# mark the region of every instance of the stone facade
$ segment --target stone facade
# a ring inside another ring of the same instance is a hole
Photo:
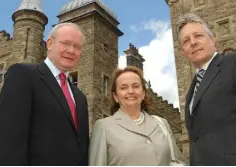
[[[179,16],[183,14],[191,12],[196,14],[203,18],[207,23],[209,27],[213,32],[216,37],[217,41],[217,46],[218,52],[226,53],[231,52],[236,50],[236,12],[235,14],[236,6],[236,0],[175,0],[166,0],[166,1],[170,8],[173,38],[174,50],[178,83],[178,87],[180,104],[181,115],[181,119],[184,120],[184,116],[185,96],[187,92],[190,85],[191,81],[194,76],[195,72],[194,68],[188,60],[181,55],[179,46],[178,45],[176,29],[176,23]],[[186,127],[185,128],[184,121],[182,125],[183,130],[183,134],[181,138],[183,145],[183,152],[187,157],[189,154],[189,144]]]
[[[110,95],[109,90],[112,74],[112,73],[118,64],[118,37],[124,34],[118,29],[119,22],[107,12],[101,8],[101,6],[95,2],[93,2],[76,9],[62,13],[58,15],[59,23],[66,22],[72,22],[79,25],[86,38],[80,60],[79,65],[70,72],[72,81],[84,92],[88,100],[90,131],[91,131],[93,123],[100,118],[106,117],[110,115]],[[28,63],[38,63],[45,59],[46,55],[46,50],[45,41],[43,41],[43,35],[44,27],[47,23],[47,18],[40,12],[32,10],[23,10],[15,12],[13,15],[14,27],[13,39],[6,31],[0,31],[0,77],[5,73],[9,66],[15,63],[27,62]],[[181,123],[179,110],[173,107],[173,105],[164,100],[152,91],[150,81],[149,84],[149,92],[153,99],[153,109],[151,113],[165,118],[169,121],[171,128],[177,139],[180,147],[179,138],[181,134]],[[130,44],[129,49],[126,50],[128,65],[133,65],[143,69],[143,62],[144,60],[136,47]],[[0,79],[0,90],[3,83]]]
[[[0,31],[0,51],[1,49],[0,56],[0,82],[1,80],[0,86],[0,90],[3,82],[3,75],[6,71],[7,67],[6,68],[7,64],[7,61],[9,58],[11,54],[13,41],[11,37],[10,39],[10,33],[9,35],[6,31],[2,30],[4,31]]]

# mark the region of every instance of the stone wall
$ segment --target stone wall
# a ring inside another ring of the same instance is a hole
[[[113,71],[117,68],[118,62],[118,37],[116,33],[108,26],[106,21],[102,19],[101,15],[96,15],[95,20],[96,21],[95,26],[95,40],[94,71],[94,93],[95,97],[94,106],[94,120],[95,120],[102,117],[107,116],[110,114],[110,96],[111,98],[110,89],[111,79]],[[103,89],[104,84],[103,82],[106,76],[107,80],[108,79],[107,91],[108,93],[106,95]]]
[[[7,60],[10,56],[12,51],[12,44],[13,42],[12,37],[11,39],[9,32],[8,34],[5,30],[1,30],[3,31],[0,31],[0,51],[1,49],[0,56],[0,73],[3,73],[4,74],[6,70],[7,66]],[[0,84],[0,91],[3,83],[3,78],[4,78],[2,74],[0,77],[1,77],[1,81],[2,81]]]
[[[182,151],[182,142],[180,141],[182,132],[181,126],[182,122],[180,118],[180,113],[178,108],[174,108],[172,104],[169,104],[167,100],[165,100],[160,96],[151,89],[153,88],[149,88],[148,92],[152,98],[153,102],[152,109],[150,112],[150,114],[157,115],[166,119],[167,120],[174,135],[178,146]]]

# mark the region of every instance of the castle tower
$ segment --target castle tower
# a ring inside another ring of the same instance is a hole
[[[95,120],[99,118],[108,116],[110,113],[110,95],[109,90],[112,74],[118,63],[118,37],[124,34],[117,28],[119,23],[117,18],[115,14],[100,0],[73,0],[67,4],[63,6],[58,16],[60,22],[72,22],[78,24],[82,30],[86,38],[81,57],[78,67],[71,72],[72,77],[75,82],[80,89],[86,94],[88,101],[90,124],[90,130]]]
[[[41,8],[41,0],[22,0],[21,4],[20,5],[16,11],[12,16],[14,23],[13,43],[12,48],[12,54],[9,60],[8,65],[8,66],[15,63],[19,62],[38,63],[41,59],[43,53],[42,46],[44,28],[48,21],[47,17],[43,12]]]
[[[195,73],[195,69],[188,60],[181,55],[178,43],[176,31],[176,23],[179,16],[183,14],[191,12],[196,14],[203,18],[207,23],[209,27],[213,32],[216,38],[217,44],[216,43],[218,52],[224,53],[234,51],[236,50],[236,12],[235,14],[236,6],[236,1],[228,0],[221,0],[217,1],[211,0],[166,0],[166,1],[170,8],[171,16],[174,50],[178,83],[179,96],[181,115],[181,119],[184,120],[184,116],[185,96],[187,92],[193,77]],[[189,150],[187,132],[183,121],[182,123],[183,133],[182,138],[183,148],[183,152],[187,157],[189,154]]]
[[[129,65],[134,66],[140,68],[143,72],[143,62],[146,60],[138,53],[138,49],[135,46],[130,43],[129,45],[129,49],[123,52],[126,54],[127,61],[127,65]]]

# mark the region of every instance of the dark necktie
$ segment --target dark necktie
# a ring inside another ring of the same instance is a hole
[[[65,73],[60,73],[59,75],[61,86],[61,88],[65,96],[69,106],[71,113],[74,123],[76,129],[77,131],[78,125],[77,118],[76,107],[74,102],[70,94],[68,86],[66,81],[66,77]]]

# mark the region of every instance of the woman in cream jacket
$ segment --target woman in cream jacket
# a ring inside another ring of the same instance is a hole
[[[103,119],[97,120],[94,126],[90,142],[89,155],[89,165],[96,166],[106,166],[110,165],[115,166],[145,166],[152,165],[150,166],[163,165],[161,166],[169,165],[171,160],[170,155],[170,149],[167,137],[163,132],[156,120],[146,112],[150,102],[150,98],[148,98],[144,79],[139,69],[131,66],[122,70],[118,69],[114,72],[111,87],[113,105],[111,109],[113,115]],[[167,122],[164,118],[163,121],[167,127],[173,141],[174,152],[177,159],[184,161],[184,159],[176,144],[171,131]]]

